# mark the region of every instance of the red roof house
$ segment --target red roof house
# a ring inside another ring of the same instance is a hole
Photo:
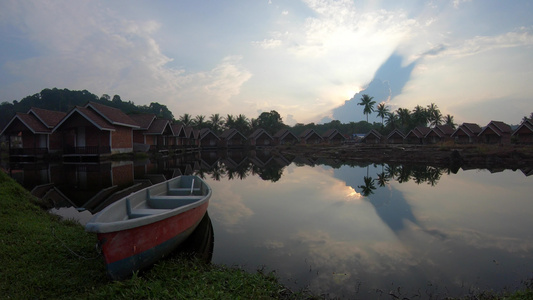
[[[525,119],[519,126],[512,134],[512,138],[516,139],[516,142],[520,144],[533,144],[533,119]]]
[[[301,143],[306,144],[318,144],[323,142],[323,138],[312,129],[307,129],[298,136],[299,139]]]
[[[337,144],[335,145],[343,144],[346,140],[346,138],[336,129],[331,129],[322,134],[322,139],[328,143],[329,144]]]
[[[11,157],[32,157],[41,156],[51,152],[58,152],[61,148],[61,143],[60,136],[53,133],[53,129],[66,114],[62,112],[58,112],[36,108],[32,108],[26,113],[18,113],[13,117],[0,134],[6,136],[9,144],[9,152]]]
[[[281,129],[273,136],[275,145],[296,144],[300,141],[299,140],[297,136],[287,129]]]
[[[427,127],[419,126],[410,131],[405,137],[405,142],[408,144],[423,144],[425,136],[431,131],[431,128]]]
[[[274,139],[268,132],[261,128],[255,130],[248,138],[251,146],[268,146],[273,145],[274,141]]]
[[[481,142],[488,144],[510,144],[511,140],[511,127],[507,124],[503,122],[499,121],[491,121],[487,126],[482,129],[478,136]]]
[[[431,144],[448,141],[449,140],[451,140],[451,135],[453,134],[454,130],[450,125],[437,125],[433,128],[431,128],[431,130],[425,135],[425,139],[426,143]]]
[[[404,143],[405,135],[399,129],[395,129],[387,135],[386,139],[386,143],[391,144],[402,144]]]
[[[382,141],[382,135],[377,131],[373,129],[365,135],[362,139],[361,141],[364,143],[369,144],[380,144]]]
[[[85,107],[75,106],[57,125],[53,131],[61,134],[63,146],[63,156],[98,156],[115,153],[133,152],[133,129],[139,128],[138,124],[120,110],[100,104],[89,102]]]
[[[247,138],[241,133],[238,130],[234,129],[226,129],[220,136],[220,146],[230,148],[240,148],[244,147],[247,141]]]
[[[476,143],[478,140],[478,136],[479,134],[482,130],[480,126],[474,123],[464,123],[461,125],[452,133],[451,138],[453,138],[457,144],[467,144]]]

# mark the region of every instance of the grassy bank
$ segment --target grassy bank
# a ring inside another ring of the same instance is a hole
[[[263,274],[259,272],[251,274],[238,269],[206,264],[183,257],[164,260],[143,274],[121,282],[112,282],[107,279],[103,259],[97,255],[95,249],[96,237],[92,234],[86,233],[81,225],[75,222],[61,219],[48,213],[35,205],[31,195],[3,172],[0,172],[0,294],[2,299],[31,299],[48,298],[93,299],[169,299],[273,299],[286,298],[295,299],[300,297],[287,291],[272,274]]]

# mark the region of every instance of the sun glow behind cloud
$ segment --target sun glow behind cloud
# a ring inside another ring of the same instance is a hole
[[[379,67],[394,52],[403,57],[406,64],[417,60],[417,65],[402,94],[390,103],[396,107],[407,107],[434,102],[446,113],[462,116],[455,121],[475,121],[488,111],[471,110],[475,104],[507,98],[514,104],[515,110],[494,109],[501,114],[512,114],[516,117],[531,109],[527,100],[533,89],[526,79],[532,77],[532,10],[528,2],[516,1],[502,7],[500,2],[453,1],[404,3],[389,1],[314,0],[255,3],[233,0],[223,5],[200,2],[159,3],[148,6],[140,2],[67,1],[21,1],[5,0],[0,15],[0,41],[6,46],[0,56],[0,101],[9,101],[33,94],[44,88],[86,89],[95,94],[118,94],[124,99],[143,105],[156,101],[168,106],[176,117],[183,114],[243,114],[254,119],[259,111],[277,110],[284,117],[299,122],[316,121],[368,84]]]

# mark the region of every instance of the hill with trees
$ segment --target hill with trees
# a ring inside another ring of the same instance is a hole
[[[26,113],[33,107],[57,111],[67,112],[76,106],[84,106],[90,101],[117,108],[128,114],[141,113],[152,113],[159,117],[172,120],[173,116],[166,106],[155,102],[150,103],[150,105],[136,105],[130,101],[122,101],[119,95],[114,95],[112,99],[107,93],[99,97],[85,90],[79,91],[73,91],[66,89],[60,89],[54,88],[52,89],[44,89],[39,93],[25,97],[19,101],[16,100],[11,103],[7,102],[0,103],[0,128],[4,128],[7,124],[17,112],[21,112]]]

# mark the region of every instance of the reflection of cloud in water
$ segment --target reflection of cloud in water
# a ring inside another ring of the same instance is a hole
[[[216,220],[221,223],[223,223],[225,228],[229,231],[243,231],[242,224],[255,213],[250,208],[246,206],[241,195],[230,189],[230,185],[225,185],[221,182],[211,182],[210,185],[214,192],[210,204],[210,209],[209,209],[211,218]]]

